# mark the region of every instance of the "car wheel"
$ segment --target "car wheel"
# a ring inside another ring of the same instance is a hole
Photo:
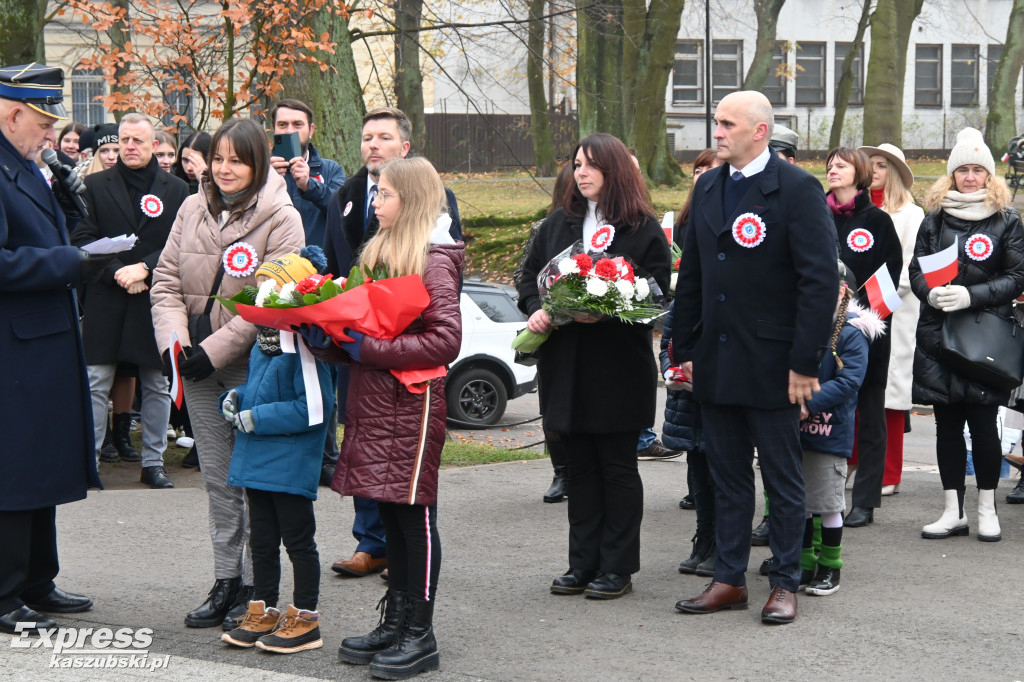
[[[507,403],[507,396],[504,384],[496,374],[488,369],[476,368],[460,373],[446,384],[446,392],[448,407],[448,417],[461,423],[461,427],[467,425],[482,427],[496,423],[504,413]]]

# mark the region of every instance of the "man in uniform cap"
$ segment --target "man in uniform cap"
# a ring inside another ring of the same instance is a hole
[[[9,633],[57,628],[56,622],[38,612],[71,613],[88,610],[93,604],[87,597],[62,592],[53,582],[59,570],[55,518],[55,506],[85,498],[88,487],[101,487],[96,470],[88,387],[74,290],[100,276],[111,258],[92,256],[70,244],[63,209],[34,162],[47,143],[56,144],[55,123],[68,117],[63,104],[63,74],[59,69],[32,64],[0,69],[0,350],[4,390],[0,395],[0,414],[4,415],[5,446],[0,454],[0,566],[0,631]]]

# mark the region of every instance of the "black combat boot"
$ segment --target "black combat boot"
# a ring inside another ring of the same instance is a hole
[[[389,589],[378,603],[377,609],[381,614],[377,627],[367,635],[356,637],[349,637],[344,639],[339,649],[339,657],[341,661],[357,665],[369,665],[376,654],[387,649],[395,642],[404,612],[406,600],[406,592]]]
[[[199,628],[212,627],[221,625],[228,611],[234,603],[241,585],[241,578],[236,577],[227,579],[217,579],[205,602],[197,608],[187,614],[185,618],[185,624],[189,627]]]
[[[121,460],[125,462],[137,462],[141,460],[141,456],[132,446],[130,435],[130,429],[132,420],[130,413],[123,413],[119,414],[115,413],[113,416],[113,441],[116,449]]]
[[[421,672],[438,669],[439,665],[439,655],[432,627],[432,621],[434,602],[407,595],[407,598],[397,640],[387,649],[375,655],[370,664],[370,674],[381,679],[397,680],[409,678]]]

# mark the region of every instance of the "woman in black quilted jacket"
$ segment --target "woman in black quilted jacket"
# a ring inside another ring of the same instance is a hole
[[[1012,318],[1012,301],[1024,291],[1024,227],[1017,211],[1009,206],[1010,195],[1003,180],[995,176],[995,162],[979,131],[969,127],[960,132],[948,162],[948,175],[939,179],[929,192],[925,204],[928,212],[921,226],[910,266],[911,287],[921,303],[914,363],[913,403],[933,405],[936,423],[936,452],[945,498],[945,510],[937,522],[923,526],[922,538],[936,539],[969,534],[968,520],[964,512],[966,449],[963,433],[965,422],[970,430],[978,491],[978,540],[994,542],[1002,538],[993,500],[1000,470],[1001,447],[997,427],[997,406],[1007,403],[1009,393],[968,377],[950,367],[940,353],[942,330],[950,313],[963,309],[992,311],[1005,318]],[[957,274],[949,285],[929,287],[919,259],[942,251],[957,243]]]

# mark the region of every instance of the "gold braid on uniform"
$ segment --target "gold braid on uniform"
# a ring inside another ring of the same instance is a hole
[[[844,284],[843,287],[843,296],[838,308],[837,313],[836,320],[830,343],[830,348],[835,358],[838,370],[843,370],[844,364],[837,352],[837,342],[842,329],[846,321],[846,317],[849,304],[853,296],[852,290]]]

